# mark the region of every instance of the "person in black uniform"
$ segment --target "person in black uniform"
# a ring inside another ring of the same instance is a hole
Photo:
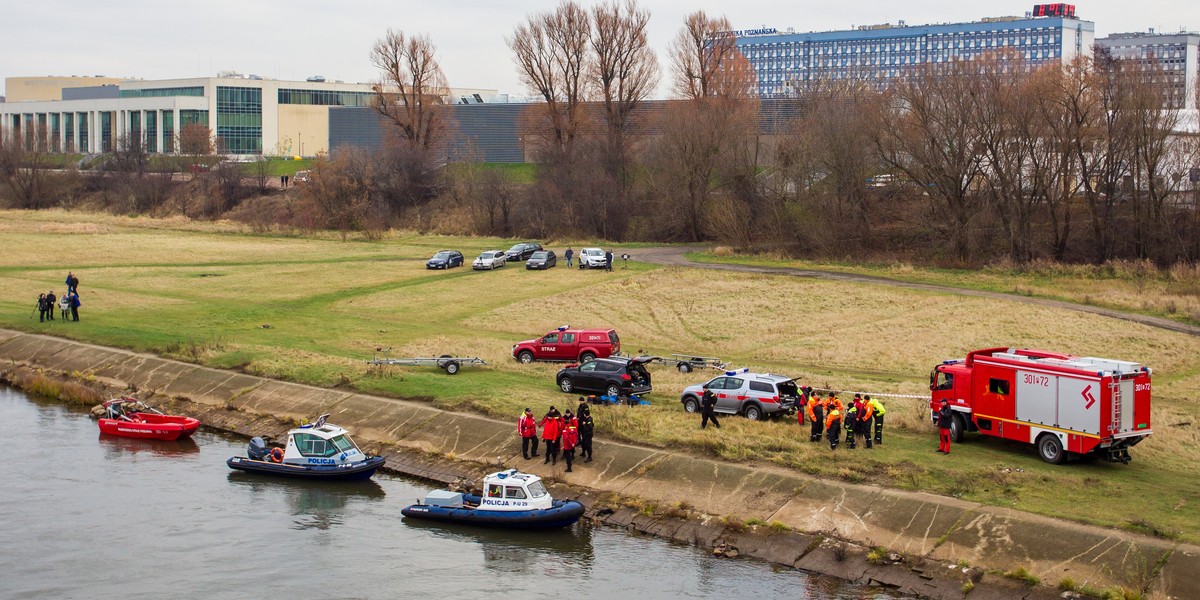
[[[720,425],[715,413],[716,396],[710,390],[706,389],[701,400],[701,407],[702,419],[701,428],[704,429],[709,421],[713,423],[715,427],[720,428]]]
[[[594,430],[594,422],[590,412],[590,407],[585,403],[579,407],[578,421],[579,425],[578,430],[580,438],[580,446],[581,450],[580,455],[584,460],[583,462],[591,462],[593,458],[592,441]]]
[[[58,299],[54,292],[50,291],[46,297],[47,309],[46,313],[49,320],[54,320],[54,314],[57,307]]]
[[[39,321],[44,323],[47,310],[46,296],[43,292],[43,294],[39,294],[36,305],[39,316]]]

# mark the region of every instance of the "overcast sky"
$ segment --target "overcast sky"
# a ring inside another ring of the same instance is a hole
[[[203,2],[144,0],[109,0],[104,2],[8,0],[0,14],[0,76],[93,75],[155,79],[213,76],[221,69],[279,79],[301,80],[313,75],[349,82],[368,82],[377,76],[368,62],[371,45],[391,27],[409,33],[428,33],[436,44],[443,69],[452,86],[492,89],[516,95],[528,94],[519,83],[505,38],[529,14],[552,9],[558,0],[346,0],[210,0]],[[835,2],[675,0],[639,0],[652,14],[650,36],[666,75],[665,51],[687,14],[701,8],[711,15],[726,15],[735,29],[794,27],[797,32],[848,29],[854,26],[905,20],[909,25],[977,20],[987,16],[1022,15],[1035,3],[1010,1],[954,3],[931,0],[864,0]],[[1200,30],[1200,2],[1193,0],[1143,0],[1136,2],[1106,0],[1076,4],[1078,17],[1095,22],[1097,38],[1114,32],[1143,31],[1152,27],[1161,31]]]

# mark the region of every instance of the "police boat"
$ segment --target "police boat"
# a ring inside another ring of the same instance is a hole
[[[576,501],[553,500],[538,476],[519,472],[515,469],[490,474],[484,477],[483,496],[440,490],[431,491],[424,500],[401,510],[402,515],[409,518],[491,527],[517,529],[542,529],[572,526],[584,513],[584,506]]]
[[[362,452],[344,429],[325,422],[329,415],[323,415],[315,422],[288,431],[286,449],[268,448],[261,437],[254,437],[248,445],[246,457],[235,456],[228,459],[227,464],[230,468],[246,472],[318,480],[368,480],[386,460],[379,456],[369,456]]]

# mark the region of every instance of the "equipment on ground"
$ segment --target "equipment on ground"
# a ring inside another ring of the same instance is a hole
[[[457,374],[462,366],[472,365],[477,366],[486,366],[487,364],[483,359],[475,357],[457,357],[449,355],[437,357],[391,358],[376,358],[368,362],[374,366],[385,366],[389,365],[400,366],[435,366],[444,370],[451,375]]]
[[[1052,464],[1063,463],[1069,454],[1093,454],[1110,461],[1126,463],[1130,461],[1129,449],[1151,435],[1151,368],[1132,362],[1092,357],[1082,357],[1030,349],[992,348],[969,352],[965,359],[946,360],[930,373],[931,411],[934,422],[942,402],[946,401],[953,413],[951,436],[954,442],[960,441],[968,431],[1034,444],[1041,459]]]

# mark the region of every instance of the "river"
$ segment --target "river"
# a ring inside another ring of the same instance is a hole
[[[224,463],[228,457],[244,453],[244,440],[204,430],[185,442],[158,442],[102,436],[85,410],[36,399],[0,385],[0,410],[12,420],[3,448],[10,453],[0,494],[0,597],[5,598],[486,598],[723,598],[855,599],[896,597],[881,591],[752,560],[715,558],[698,549],[611,527],[577,527],[553,532],[506,532],[464,527],[435,526],[402,520],[399,510],[437,485],[384,474],[360,485],[287,481],[232,472]]]

